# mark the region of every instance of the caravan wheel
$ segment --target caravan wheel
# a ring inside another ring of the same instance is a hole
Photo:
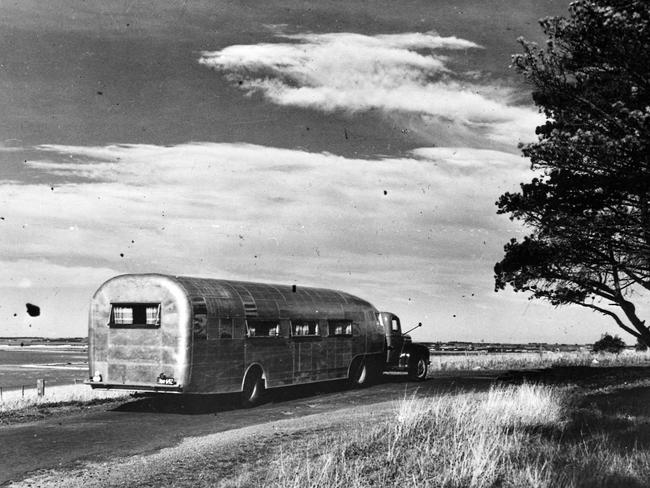
[[[350,386],[358,388],[369,385],[369,373],[368,366],[367,362],[363,359],[355,359],[350,367],[348,379]]]
[[[242,394],[242,406],[245,408],[249,408],[258,404],[261,402],[265,392],[265,383],[260,369],[254,366],[247,374],[245,379]]]

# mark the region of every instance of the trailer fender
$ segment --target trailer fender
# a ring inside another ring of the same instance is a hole
[[[427,365],[431,364],[430,363],[430,354],[429,349],[425,346],[421,344],[409,343],[405,344],[399,359],[399,367],[405,369],[409,367],[411,363],[412,359],[417,360],[417,358],[423,358]]]
[[[254,369],[259,369],[261,372],[261,377],[266,383],[267,377],[267,375],[265,370],[261,364],[257,362],[254,362],[249,365],[246,369],[242,378],[240,391],[243,391],[246,378],[253,368]]]
[[[263,401],[265,397],[266,387],[265,389],[266,380],[266,376],[262,366],[258,363],[253,363],[247,368],[242,381],[241,404],[244,408],[249,408],[257,405]]]
[[[383,371],[383,356],[380,354],[362,354],[354,357],[348,368],[348,381],[351,386],[356,387],[362,387],[378,382]]]

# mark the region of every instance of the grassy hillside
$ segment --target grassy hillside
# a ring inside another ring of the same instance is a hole
[[[16,486],[116,487],[121,486],[193,487],[295,487],[350,488],[403,486],[459,488],[534,487],[542,488],[645,487],[650,473],[650,458],[647,448],[650,444],[649,381],[644,379],[591,390],[576,387],[527,384],[494,386],[489,391],[439,394],[427,397],[409,396],[399,401],[345,409],[299,418],[292,418],[235,429],[224,433],[185,439],[180,445],[152,454],[83,465],[76,468],[43,473]]]

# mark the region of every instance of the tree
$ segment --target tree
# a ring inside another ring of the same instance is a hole
[[[641,338],[637,338],[637,341],[635,345],[635,350],[641,352],[646,351],[648,350],[648,346]]]
[[[624,341],[618,336],[612,336],[606,333],[601,338],[593,344],[592,348],[594,352],[607,352],[619,354],[626,347]]]
[[[642,289],[650,290],[650,94],[650,2],[643,0],[577,0],[570,5],[568,18],[556,17],[539,21],[548,39],[545,49],[520,39],[524,52],[513,57],[513,65],[533,85],[533,100],[547,118],[546,124],[537,127],[538,141],[521,147],[524,156],[530,158],[532,169],[541,173],[529,183],[522,184],[520,192],[503,194],[497,202],[498,211],[524,223],[532,232],[521,241],[513,239],[505,246],[503,259],[495,265],[495,287],[497,291],[510,284],[516,291],[531,292],[531,298],[544,299],[555,305],[576,304],[609,316],[624,330],[650,344],[650,331],[638,314],[634,303]]]

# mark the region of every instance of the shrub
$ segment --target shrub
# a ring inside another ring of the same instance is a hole
[[[609,352],[619,354],[626,346],[622,339],[618,335],[612,336],[607,333],[602,336],[600,340],[596,341],[593,346],[593,352]]]

